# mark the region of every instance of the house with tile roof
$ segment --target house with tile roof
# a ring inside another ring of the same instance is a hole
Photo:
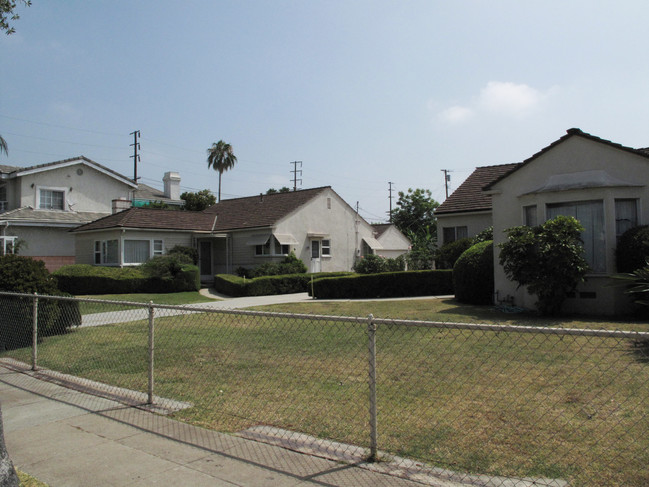
[[[483,191],[484,187],[516,168],[518,163],[479,167],[434,211],[437,221],[438,246],[463,238],[474,236],[492,225],[492,207],[491,196]]]
[[[208,282],[216,273],[234,273],[238,267],[250,268],[268,262],[278,262],[292,252],[305,263],[311,272],[351,270],[355,260],[365,253],[380,253],[382,246],[374,236],[374,229],[347,204],[330,186],[318,188],[224,200],[201,212],[193,212],[132,208],[100,219],[72,230],[76,240],[76,263],[123,266],[140,264],[150,257],[164,253],[176,245],[198,248],[201,278]]]
[[[649,224],[649,150],[626,147],[572,128],[562,137],[484,186],[481,191],[491,199],[494,240],[495,287],[497,300],[514,303],[518,306],[533,308],[536,299],[515,283],[508,280],[499,261],[498,245],[505,240],[505,229],[522,225],[535,225],[560,215],[572,216],[578,219],[585,229],[582,235],[586,259],[590,266],[586,279],[569,298],[563,306],[566,311],[606,314],[629,312],[629,301],[620,286],[612,286],[611,275],[616,274],[615,248],[622,233],[633,226]]]
[[[54,270],[62,265],[75,263],[74,236],[67,231],[111,213],[113,200],[118,199],[128,201],[137,186],[132,180],[83,156],[27,167],[0,165],[0,253],[11,252],[15,244],[20,243],[20,254],[43,260],[49,270]]]

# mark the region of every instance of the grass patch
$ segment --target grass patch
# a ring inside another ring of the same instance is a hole
[[[17,474],[20,482],[20,487],[48,487],[48,485],[42,482],[28,474],[23,472],[18,469],[16,469]]]
[[[379,434],[379,449],[455,471],[504,476],[564,478],[574,486],[649,486],[649,363],[638,359],[637,347],[628,340],[579,336],[558,336],[381,325],[377,337]],[[156,318],[156,394],[162,397],[191,402],[195,407],[175,413],[178,420],[231,433],[262,424],[326,437],[339,442],[369,446],[367,391],[367,320],[351,323],[269,318],[214,313]],[[39,346],[40,366],[144,392],[147,384],[146,365],[147,325],[144,321],[77,329],[66,335],[45,338]],[[492,308],[456,305],[452,299],[367,303],[314,303],[274,306],[275,310],[324,313],[386,316],[451,321],[503,321]],[[560,324],[572,327],[630,328],[626,322],[572,320]],[[531,316],[502,314],[510,324],[556,324]],[[29,362],[29,348],[2,353]]]
[[[213,299],[202,295],[198,292],[180,292],[178,293],[161,293],[157,294],[149,293],[119,294],[91,295],[85,295],[75,296],[81,299],[90,299],[126,301],[142,303],[147,303],[151,301],[155,304],[176,305],[190,304],[215,301]],[[99,303],[80,302],[80,306],[81,314],[87,314],[123,310],[124,306]]]

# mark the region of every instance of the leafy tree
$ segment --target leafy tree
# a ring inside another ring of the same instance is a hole
[[[583,281],[589,267],[584,257],[583,242],[580,235],[584,229],[574,217],[559,216],[536,227],[521,226],[506,229],[507,240],[500,245],[500,262],[508,278],[527,288],[528,292],[538,297],[537,307],[542,314],[555,314],[559,311],[568,294],[575,290],[578,283]]]
[[[218,200],[220,203],[221,195],[221,181],[222,173],[233,168],[237,161],[237,159],[233,152],[232,146],[220,139],[218,142],[212,144],[212,147],[207,150],[208,156],[207,160],[208,164],[208,168],[212,168],[219,173]]]
[[[410,189],[405,193],[399,191],[399,198],[391,214],[391,220],[399,230],[411,240],[412,248],[409,257],[409,269],[430,269],[432,265],[437,234],[436,220],[433,212],[440,205],[432,197],[431,191],[424,189]]]
[[[202,211],[216,203],[216,197],[207,188],[198,192],[185,192],[181,194],[180,198],[185,201],[184,210],[193,211]]]
[[[279,193],[287,193],[291,191],[288,187],[285,186],[277,190],[273,188],[269,188],[266,193],[267,195]]]
[[[14,0],[0,0],[0,30],[4,30],[7,35],[13,34],[16,29],[9,25],[9,21],[15,21],[19,19],[19,15],[15,13],[15,9],[18,3]],[[21,3],[27,6],[31,6],[31,0],[21,0]]]

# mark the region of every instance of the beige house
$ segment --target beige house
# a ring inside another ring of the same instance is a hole
[[[482,191],[483,187],[493,182],[519,165],[517,163],[479,167],[434,211],[437,223],[438,247],[459,239],[474,236],[492,225],[492,202],[490,196]]]
[[[383,247],[375,237],[373,227],[362,218],[329,186],[298,191],[224,200],[201,212],[191,212],[132,208],[106,217],[75,229],[77,263],[124,266],[138,264],[155,255],[163,254],[175,245],[191,246],[198,249],[201,278],[209,281],[216,273],[234,273],[238,267],[251,268],[266,262],[278,262],[292,252],[305,263],[311,272],[351,270],[355,260],[364,253],[380,252]]]
[[[375,249],[377,254],[387,258],[395,258],[410,251],[411,241],[393,224],[387,223],[385,224],[372,224],[374,231],[374,235],[381,248]]]
[[[578,129],[570,129],[564,136],[486,186],[483,192],[491,197],[494,232],[496,298],[501,301],[512,299],[515,305],[532,308],[536,299],[507,279],[499,263],[498,246],[505,238],[504,229],[520,225],[535,225],[558,215],[575,216],[586,230],[582,233],[586,258],[591,268],[586,280],[564,306],[566,311],[606,314],[628,312],[628,300],[619,287],[610,287],[610,276],[616,272],[614,251],[618,237],[630,227],[649,223],[649,151],[645,149],[633,149],[585,133]]]
[[[133,181],[85,157],[81,156],[60,161],[28,167],[20,167],[0,165],[0,253],[11,252],[14,245],[20,241],[20,254],[43,260],[49,270],[54,270],[63,265],[74,263],[75,258],[74,237],[68,230],[111,213],[112,200],[121,198],[127,201],[137,186]]]

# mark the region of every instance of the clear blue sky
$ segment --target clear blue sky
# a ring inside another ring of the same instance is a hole
[[[223,176],[222,198],[253,195],[273,187],[292,186],[290,161],[303,161],[302,188],[330,185],[353,207],[358,200],[362,216],[371,221],[386,220],[389,180],[396,192],[411,188],[430,188],[436,201],[444,201],[443,169],[450,169],[452,191],[478,166],[522,161],[558,138],[571,126],[632,147],[649,147],[649,4],[646,0],[440,1],[335,1],[172,1],[34,0],[30,8],[20,8],[15,35],[0,35],[1,84],[0,132],[9,144],[9,157],[0,156],[0,164],[31,165],[84,155],[130,177],[133,173],[130,131],[141,130],[141,161],[138,172],[145,183],[160,187],[164,171],[179,171],[183,190],[217,189],[217,174],[206,166],[206,149],[221,138],[232,145],[239,163]]]

